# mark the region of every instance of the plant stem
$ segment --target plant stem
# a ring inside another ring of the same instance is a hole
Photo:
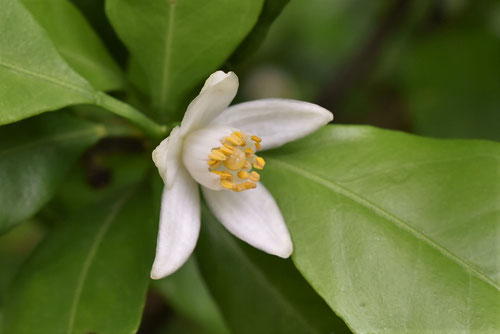
[[[102,92],[97,92],[95,95],[96,104],[101,107],[130,121],[145,131],[150,136],[157,138],[164,138],[167,134],[167,126],[161,125],[158,124],[128,104]]]

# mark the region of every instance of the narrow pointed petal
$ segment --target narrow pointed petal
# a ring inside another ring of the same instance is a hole
[[[286,143],[303,137],[315,131],[329,122],[333,120],[333,114],[329,111],[317,105],[310,103],[301,101],[282,99],[264,99],[233,105],[220,114],[212,122],[212,124],[222,124],[236,128],[248,134],[256,135],[262,138],[261,144],[263,149],[269,149],[278,147]]]
[[[159,171],[159,173],[163,180],[167,188],[170,188],[173,184],[178,168],[182,167],[180,164],[181,158],[182,140],[179,127],[175,127],[167,138],[162,141],[155,149],[152,154],[152,158]]]
[[[208,205],[212,212],[225,227],[233,234],[242,240],[263,251],[284,258],[289,257],[293,250],[292,242],[287,228],[282,215],[273,197],[262,184],[258,184],[256,189],[248,190],[238,193],[226,190],[216,191],[202,187],[204,197]]]
[[[225,73],[221,71],[217,71],[206,80],[205,84],[200,93],[189,105],[181,124],[181,131],[182,135],[206,125],[227,108],[236,95],[238,88],[238,78],[233,72]]]
[[[184,168],[180,168],[174,183],[170,189],[165,187],[163,192],[160,217],[160,225],[157,242],[156,254],[151,274],[151,278],[156,279],[162,278],[174,272],[184,264],[194,250],[198,238],[200,226],[200,204],[199,193],[197,185]]]

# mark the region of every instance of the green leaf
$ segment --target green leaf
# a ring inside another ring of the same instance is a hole
[[[5,297],[9,290],[9,287],[19,269],[36,245],[44,235],[43,231],[38,224],[37,224],[32,221],[28,223],[20,225],[15,228],[8,233],[0,236],[0,272],[2,273],[0,276],[0,332],[2,327],[3,319]]]
[[[451,332],[500,332],[500,288],[498,235],[500,192],[497,184],[500,155],[500,145],[485,141],[441,140],[422,138],[402,133],[361,126],[328,126],[312,136],[265,155],[267,162],[263,180],[276,199],[284,215],[294,243],[293,259],[297,267],[314,288],[355,332]]]
[[[159,112],[175,112],[182,101],[199,83],[205,79],[225,61],[249,32],[257,20],[262,7],[263,0],[214,0],[210,1],[200,0],[190,0],[186,1],[168,0],[135,1],[130,0],[106,0],[106,11],[115,29],[128,48],[132,56],[132,65],[141,67],[135,71],[144,73],[148,85],[147,89],[152,96],[152,106]]]
[[[275,19],[279,16],[283,9],[289,2],[291,0],[265,0],[262,11],[257,22],[251,31],[231,56],[227,64],[232,67],[242,62],[251,55],[256,52],[261,45]]]
[[[156,286],[165,297],[168,303],[176,309],[179,313],[195,322],[208,333],[218,334],[229,333],[223,320],[221,314],[200,274],[197,264],[192,257],[174,274],[156,282]]]
[[[2,33],[0,41],[0,75],[2,79],[0,83],[0,125],[13,122],[44,112],[58,109],[72,104],[92,104],[100,106],[133,122],[151,136],[160,138],[165,136],[165,128],[153,122],[144,115],[127,104],[101,92],[95,91],[89,83],[70,68],[60,56],[51,41],[47,38],[45,30],[41,28],[26,9],[16,0],[0,0],[0,29]]]
[[[70,68],[61,57],[44,31],[37,23],[26,9],[16,0],[0,0],[0,28],[1,34],[0,41],[0,125],[20,120],[46,111],[55,110],[71,104],[84,103],[90,103],[94,101],[94,91],[91,85]]]
[[[102,0],[71,0],[71,1],[85,17],[94,30],[100,37],[113,57],[121,67],[125,67],[129,55],[125,46],[119,39],[116,33],[112,27],[105,13],[105,7]]]
[[[45,29],[57,50],[73,69],[92,84],[93,87],[98,90],[114,90],[122,88],[124,84],[124,79],[120,70],[109,54],[104,45],[80,12],[75,7],[72,3],[66,0],[48,0],[44,1],[36,0],[22,0],[23,3],[41,26]]]
[[[32,333],[35,328],[38,333],[134,333],[138,328],[149,282],[149,274],[154,253],[154,241],[157,225],[157,212],[153,211],[150,189],[123,191],[112,200],[87,209],[60,223],[53,229],[21,270],[12,288],[12,293],[7,299],[4,329],[4,333]]]
[[[31,216],[49,200],[73,163],[83,151],[97,141],[104,133],[104,129],[91,123],[76,119],[66,115],[54,115],[48,114],[18,123],[1,127],[0,134],[0,234],[17,223]]]
[[[203,213],[203,220],[200,237],[196,250],[196,254],[202,275],[218,304],[232,332],[237,333],[288,333],[350,333],[345,325],[328,307],[311,288],[296,270],[290,260],[284,260],[274,256],[268,255],[249,246],[231,236],[213,217],[205,207]]]

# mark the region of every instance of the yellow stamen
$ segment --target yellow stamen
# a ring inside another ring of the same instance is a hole
[[[256,160],[253,165],[254,167],[254,168],[262,170],[265,165],[265,161],[264,159],[260,157],[256,157]]]
[[[249,137],[255,142],[260,143],[262,140],[260,137],[254,136]]]
[[[249,179],[254,182],[258,182],[260,180],[260,176],[256,171],[252,171],[250,175]]]
[[[256,156],[255,152],[262,149],[261,144],[262,139],[256,136],[246,136],[242,131],[235,131],[221,140],[221,146],[217,148],[212,149],[208,156],[208,170],[220,177],[220,183],[223,188],[237,192],[256,188],[261,176],[256,171],[252,171],[252,167],[259,170],[264,168],[265,162],[263,158]],[[252,142],[247,141],[252,139]]]
[[[237,176],[242,179],[247,179],[251,176],[250,175],[247,171],[243,170],[239,172],[238,172]]]
[[[221,146],[219,149],[219,151],[220,151],[226,155],[231,155],[233,152],[233,147],[229,148],[225,146]]]
[[[233,178],[232,174],[226,171],[212,171],[212,173],[214,173],[220,176],[221,178],[221,180],[232,180]]]
[[[232,190],[236,192],[240,192],[246,190],[256,188],[256,184],[251,182],[246,182],[241,184],[235,185],[233,185]]]
[[[246,148],[245,151],[246,157],[248,158],[252,157],[254,153],[251,148]]]
[[[240,138],[241,142],[240,146],[245,146],[246,144],[246,136],[242,133],[238,131],[235,131],[234,134]]]
[[[218,160],[222,161],[226,160],[226,157],[223,152],[220,151],[216,149],[215,149],[213,150],[212,150],[208,157],[212,160]]]
[[[226,141],[234,145],[238,146],[242,144],[242,140],[236,135],[235,134],[231,134],[225,138]]]
[[[233,189],[234,185],[231,181],[225,180],[221,180],[221,186],[222,186],[227,189]]]

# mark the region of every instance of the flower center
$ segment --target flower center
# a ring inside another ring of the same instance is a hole
[[[255,153],[261,149],[261,138],[254,136],[248,136],[239,131],[235,131],[228,136],[222,139],[220,147],[212,149],[208,156],[210,160],[208,161],[209,171],[220,176],[220,183],[224,188],[238,192],[250,189],[256,188],[256,184],[259,180],[260,176],[256,171],[252,171],[252,167],[259,170],[263,169],[265,162],[263,158],[257,156]]]

